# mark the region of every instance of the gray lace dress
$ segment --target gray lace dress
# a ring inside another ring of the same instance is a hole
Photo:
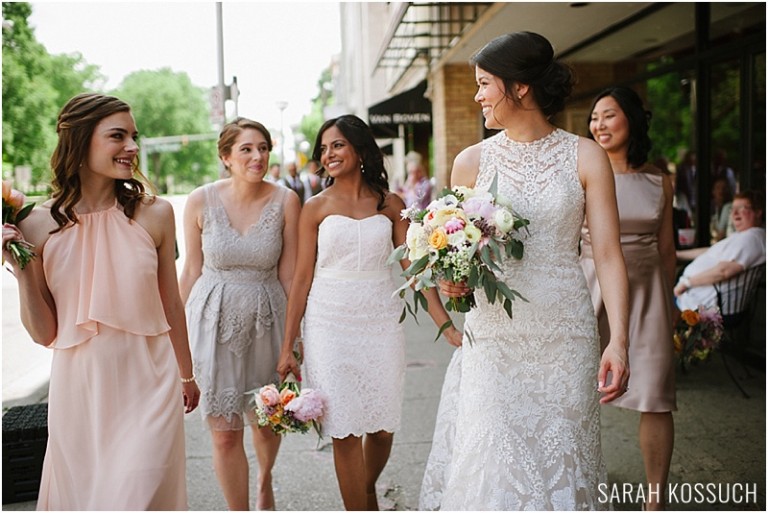
[[[282,234],[284,222],[284,200],[287,189],[278,188],[263,209],[259,220],[242,235],[232,227],[214,183],[205,187],[205,203],[203,215],[202,244],[204,263],[202,273],[192,288],[186,307],[186,313],[195,374],[201,391],[200,412],[213,430],[238,430],[255,421],[251,397],[245,393],[277,380],[276,365],[284,332],[286,296],[277,276],[277,266],[282,250]]]

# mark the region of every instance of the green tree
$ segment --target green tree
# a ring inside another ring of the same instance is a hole
[[[59,111],[66,101],[76,94],[88,89],[102,78],[96,66],[88,65],[79,54],[51,56],[42,44],[37,41],[28,21],[32,8],[29,3],[17,2],[4,2],[2,6],[3,18],[11,22],[12,26],[3,29],[2,72],[3,115],[2,120],[3,164],[10,167],[27,165],[32,167],[32,185],[49,181],[49,160],[56,142],[55,122]]]
[[[130,103],[141,137],[155,137],[200,134],[214,132],[208,117],[207,93],[205,89],[193,85],[188,75],[183,72],[173,72],[169,67],[155,71],[143,70],[129,74],[113,94]],[[183,144],[175,151],[162,153],[156,152],[149,154],[148,164],[149,177],[162,192],[166,192],[166,185],[170,176],[184,188],[190,188],[216,178],[218,173],[216,140]]]

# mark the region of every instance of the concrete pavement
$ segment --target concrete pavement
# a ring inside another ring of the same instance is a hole
[[[766,510],[766,474],[765,373],[751,370],[752,375],[741,380],[753,398],[744,399],[726,374],[718,355],[708,362],[677,376],[679,410],[675,415],[676,433],[670,480],[676,487],[672,509],[685,510]],[[396,434],[391,458],[380,479],[379,488],[380,508],[392,510],[417,510],[419,488],[430,446],[443,375],[453,350],[444,342],[432,343],[436,330],[427,317],[417,325],[410,318],[406,320],[407,356],[406,390],[401,431]],[[342,504],[336,483],[330,444],[310,434],[285,436],[274,472],[274,480],[277,508],[284,510],[342,510]],[[18,298],[13,277],[3,270],[3,325],[2,338],[3,360],[3,408],[45,400],[50,362],[50,353],[31,342],[18,321]],[[638,510],[638,488],[644,474],[637,437],[638,413],[607,406],[602,408],[602,443],[609,475],[605,490],[606,497],[622,491],[613,505],[616,510]],[[190,510],[227,510],[213,472],[210,437],[195,411],[186,417],[187,473]],[[690,493],[696,483],[720,486],[721,500],[700,503]],[[33,510],[36,503],[32,502],[2,505],[5,511]],[[183,198],[171,198],[177,208],[177,222],[179,226]],[[246,442],[251,468],[255,470],[255,456],[251,444]],[[256,490],[252,485],[251,496],[255,498]],[[745,373],[736,365],[737,373]]]

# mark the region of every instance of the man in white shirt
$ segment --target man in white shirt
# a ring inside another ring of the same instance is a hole
[[[674,290],[678,306],[681,310],[690,309],[694,310],[700,305],[708,307],[717,306],[717,297],[713,284],[727,280],[751,267],[765,263],[766,259],[766,243],[765,230],[762,226],[764,219],[764,196],[759,191],[747,191],[735,195],[731,212],[731,220],[736,231],[732,234],[710,247],[678,251],[678,258],[693,258],[692,262],[686,267]]]

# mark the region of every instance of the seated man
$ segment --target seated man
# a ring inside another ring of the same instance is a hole
[[[734,233],[710,247],[677,251],[678,258],[694,260],[684,270],[680,279],[674,289],[678,307],[682,310],[695,309],[700,305],[708,307],[717,306],[717,296],[713,284],[729,279],[749,268],[766,262],[766,233],[763,227],[765,200],[763,194],[757,191],[746,191],[735,195],[731,213],[731,219],[735,229]]]

